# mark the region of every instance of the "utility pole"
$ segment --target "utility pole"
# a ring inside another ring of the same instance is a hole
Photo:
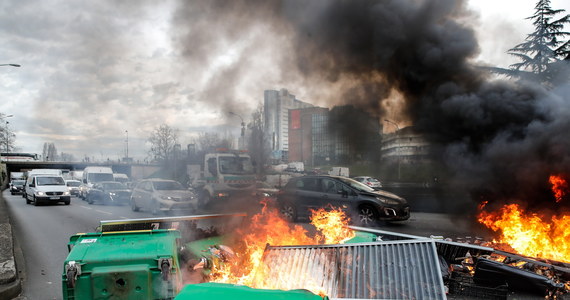
[[[128,162],[129,160],[129,147],[128,142],[129,144],[128,130],[125,130],[126,136],[126,154],[125,161]]]

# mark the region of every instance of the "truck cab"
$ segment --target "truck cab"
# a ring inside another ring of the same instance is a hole
[[[192,186],[200,190],[202,203],[207,203],[213,199],[219,199],[228,198],[240,193],[250,194],[255,187],[256,179],[250,156],[246,152],[240,151],[235,151],[219,149],[215,152],[205,154],[203,162],[198,171],[198,166],[189,166],[189,176],[192,181]]]

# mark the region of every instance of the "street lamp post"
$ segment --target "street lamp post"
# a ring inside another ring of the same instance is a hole
[[[398,165],[398,180],[402,179],[401,178],[401,146],[399,136],[400,129],[399,125],[395,122],[385,119],[384,121],[391,124],[395,126],[397,130],[395,133],[395,137],[397,141],[397,147]]]
[[[239,115],[231,111],[230,110],[229,114],[234,115],[239,117],[241,121],[241,143],[240,148],[243,149],[245,148],[245,128],[245,123],[242,117]]]

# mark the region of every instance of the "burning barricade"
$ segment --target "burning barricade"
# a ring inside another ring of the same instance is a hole
[[[505,299],[511,294],[531,295],[553,298],[564,298],[570,293],[570,268],[566,262],[533,258],[496,249],[479,239],[469,243],[422,237],[366,228],[348,226],[349,220],[341,210],[321,209],[314,211],[310,221],[315,229],[286,222],[275,209],[264,207],[263,212],[250,217],[243,215],[217,215],[110,221],[102,221],[100,233],[74,235],[70,242],[70,254],[64,265],[63,281],[64,299],[91,299],[115,296],[145,299],[213,299],[236,295],[245,298],[321,299],[326,298],[377,299],[461,299],[466,298]]]

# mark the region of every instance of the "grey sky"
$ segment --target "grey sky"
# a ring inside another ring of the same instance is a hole
[[[0,4],[0,30],[3,41],[0,51],[1,63],[19,63],[21,68],[4,67],[0,68],[0,113],[12,114],[9,126],[17,135],[17,146],[21,151],[41,153],[43,142],[54,142],[59,152],[72,153],[77,158],[88,156],[98,159],[117,159],[125,154],[125,129],[129,134],[129,155],[141,160],[145,158],[148,148],[146,141],[152,129],[163,122],[180,130],[180,142],[184,145],[200,132],[214,129],[238,134],[240,120],[228,115],[227,111],[235,111],[247,119],[255,107],[263,101],[263,90],[286,88],[302,100],[324,106],[339,102],[333,95],[352,89],[356,83],[349,79],[334,81],[323,79],[320,75],[302,70],[302,63],[294,61],[293,28],[272,15],[273,8],[264,1],[112,1],[6,0]],[[505,51],[522,41],[533,26],[524,18],[531,15],[536,1],[493,1],[477,0],[468,5],[481,15],[470,15],[464,19],[477,31],[480,53],[474,60],[506,67],[511,61]],[[553,0],[552,7],[570,10],[569,1]],[[315,13],[324,2],[311,2],[311,11]],[[298,9],[284,4],[283,10]]]

